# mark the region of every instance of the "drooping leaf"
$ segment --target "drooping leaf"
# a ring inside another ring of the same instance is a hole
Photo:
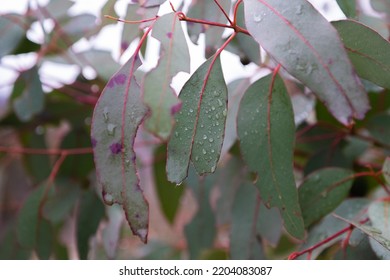
[[[390,185],[390,157],[387,157],[383,165],[382,170],[383,175],[388,185]]]
[[[369,119],[366,127],[373,138],[379,142],[385,144],[383,145],[387,145],[389,144],[390,134],[389,126],[390,120],[390,113],[386,112],[384,113],[380,113],[375,115],[371,118]]]
[[[302,245],[299,250],[303,250],[308,248],[316,244],[333,235],[343,229],[348,227],[348,223],[334,217],[333,213],[326,216],[321,222],[310,229],[308,236],[306,240]],[[334,212],[334,213],[345,218],[350,219],[365,219],[364,211],[369,203],[368,199],[358,198],[345,200]],[[338,242],[346,236],[346,233],[335,238],[313,250],[310,255],[310,259],[315,259],[319,256],[321,252]],[[307,259],[307,253],[297,259]]]
[[[155,163],[153,167],[154,167],[154,176],[156,185],[157,193],[162,210],[162,211],[167,219],[171,224],[173,223],[178,209],[180,205],[180,201],[184,191],[185,187],[179,187],[172,183],[167,180],[165,166],[166,168],[166,145],[162,145],[157,148],[154,154]]]
[[[137,130],[145,115],[147,110],[140,97],[140,89],[133,75],[135,70],[140,66],[140,59],[136,54],[111,78],[99,99],[94,111],[91,130],[92,144],[94,148],[94,158],[99,182],[102,186],[103,190],[103,198],[106,204],[110,205],[117,203],[122,205],[126,214],[127,220],[134,234],[139,236],[143,242],[146,242],[148,230],[148,205],[141,190],[136,168],[136,156],[133,147]]]
[[[368,98],[361,83],[357,77],[348,58],[348,56],[336,31],[329,22],[316,11],[310,3],[304,0],[294,0],[290,1],[278,0],[244,0],[246,24],[250,33],[261,46],[290,73],[310,88],[326,105],[332,114],[342,123],[346,125],[350,123],[353,118],[362,119],[369,108]]]
[[[261,201],[258,192],[254,186],[249,184],[245,184],[240,187],[233,205],[232,216],[232,223],[230,237],[230,253],[231,259],[240,259],[244,260],[257,259],[264,259],[265,257],[262,246],[260,235],[258,234],[256,226],[258,222]]]
[[[175,115],[176,123],[170,139],[168,145],[167,175],[169,181],[179,184],[186,178],[190,159],[193,163],[196,170],[199,174],[214,172],[219,158],[222,145],[227,112],[227,90],[222,71],[219,57],[212,57],[199,67],[183,87],[179,96],[182,103],[181,110]]]
[[[77,52],[77,56],[82,64],[87,64],[88,62],[88,66],[91,66],[97,73],[97,75],[105,81],[108,81],[116,71],[118,69],[119,65],[113,58],[109,51],[94,49],[89,50],[78,53]]]
[[[46,187],[45,183],[32,192],[26,200],[21,210],[20,210],[17,222],[17,235],[19,243],[22,247],[30,249],[34,249],[37,243],[37,235],[41,217],[40,216],[40,207],[45,191]]]
[[[124,24],[121,37],[121,53],[122,53],[128,48],[130,44],[140,33],[140,29],[138,25],[134,24]],[[134,21],[141,20],[142,16],[137,13],[139,6],[135,4],[128,4],[127,7],[126,15],[124,19],[126,20],[130,20]]]
[[[293,151],[295,131],[294,118],[291,102],[283,82],[279,76],[270,77],[270,75],[259,80],[249,87],[241,101],[237,119],[238,125],[238,133],[242,155],[251,170],[258,174],[258,179],[256,183],[260,190],[260,194],[265,204],[269,207],[277,206],[281,212],[286,230],[292,235],[297,238],[303,238],[304,230],[304,226],[301,212],[298,200],[298,195],[293,174]]]
[[[332,22],[333,25],[337,30],[340,35],[346,49],[356,71],[359,76],[385,88],[390,88],[390,79],[388,78],[390,74],[390,43],[373,30],[358,22],[349,20],[341,20],[343,21]]]
[[[200,180],[193,170],[189,176],[188,184],[192,189],[198,204],[198,209],[196,213],[189,224],[186,225],[184,231],[190,256],[190,259],[199,259],[204,251],[211,248],[213,244],[216,235],[215,218],[213,211],[210,204],[210,191],[215,182],[214,176],[201,177]]]
[[[3,231],[3,235],[1,239],[0,254],[0,260],[23,260],[30,259],[31,251],[30,249],[26,249],[21,247],[19,243],[18,244],[17,236],[15,233],[15,225],[10,223],[7,227],[2,229]]]
[[[173,77],[180,71],[186,72],[190,72],[190,67],[189,52],[185,37],[178,17],[176,13],[171,13],[158,18],[155,24],[152,32],[152,36],[160,41],[162,45],[161,55],[158,66],[146,75],[143,84],[144,101],[150,109],[150,114],[145,124],[147,129],[162,139],[167,140],[170,136],[174,121],[174,116],[175,108],[180,107],[180,102],[170,85]]]
[[[53,19],[58,20],[63,18],[67,16],[67,13],[70,8],[75,4],[73,1],[65,0],[51,0],[44,8],[48,16]]]
[[[376,221],[380,221],[380,224],[376,223],[377,227],[378,225],[382,228],[378,228],[374,226],[365,225],[351,219],[346,219],[335,214],[333,214],[335,217],[354,226],[359,229],[377,242],[385,248],[386,250],[384,254],[379,255],[379,257],[386,257],[390,256],[390,239],[388,239],[389,231],[388,227],[389,223],[388,214],[384,213],[380,213],[386,216],[375,217]],[[370,216],[370,219],[377,214],[372,212]],[[382,231],[383,225],[385,225],[385,232]],[[376,251],[377,247],[373,247],[374,251]],[[386,207],[386,208],[388,212],[388,207]],[[370,210],[375,212],[376,210]]]
[[[357,16],[357,11],[356,0],[337,0],[338,5],[346,16],[348,18],[356,18]]]
[[[105,213],[103,204],[93,191],[91,190],[83,192],[80,200],[79,209],[76,222],[76,226],[77,246],[80,259],[87,259],[89,250],[89,240],[96,232],[100,222],[104,216]]]
[[[379,244],[371,239],[370,238],[370,243],[372,248],[377,255],[379,257],[383,259],[390,259],[390,202],[381,202],[377,201],[372,203],[369,207],[368,211],[368,215],[373,227],[379,230],[382,238],[384,239],[383,242],[378,242],[382,245],[385,247],[379,246]]]
[[[0,58],[10,53],[17,47],[19,43],[23,38],[29,26],[26,25],[26,19],[21,15],[10,13],[12,14],[5,14],[1,15],[0,20],[0,34],[2,42],[0,45]]]
[[[49,259],[53,250],[54,241],[55,237],[53,228],[51,224],[46,220],[42,218],[39,222],[37,230],[36,251],[39,258],[45,260]]]
[[[44,107],[44,95],[37,67],[34,67],[30,69],[21,73],[18,79],[16,81],[12,95],[16,98],[13,101],[13,106],[15,113],[21,121],[25,122],[29,121],[36,115],[42,111]]]
[[[261,236],[264,239],[271,245],[275,247],[277,246],[280,239],[282,235],[282,220],[279,212],[277,208],[272,208],[268,209],[262,202],[259,211],[259,216],[257,222],[257,231]]]
[[[350,170],[338,168],[326,168],[313,173],[308,176],[301,185],[298,190],[299,192],[299,199],[302,211],[305,227],[309,227],[314,222],[318,220],[332,211],[343,201],[348,194],[352,184],[351,175],[353,174]]]

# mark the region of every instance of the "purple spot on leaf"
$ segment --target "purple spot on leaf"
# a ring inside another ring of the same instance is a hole
[[[135,215],[136,220],[137,219],[141,218],[140,217],[140,216],[137,212]]]
[[[114,82],[113,78],[109,80],[107,84],[107,87],[112,88],[115,86],[115,82]]]
[[[91,140],[92,147],[95,148],[97,143],[97,140],[96,139],[92,137]]]
[[[180,103],[173,105],[171,108],[171,115],[174,115],[180,111],[182,107],[182,103]]]
[[[333,64],[333,59],[331,57],[328,61],[328,64],[331,65]]]
[[[121,44],[121,50],[124,51],[129,47],[129,43],[126,41],[122,41]]]
[[[168,32],[169,33],[166,33],[167,36],[170,40],[172,38],[173,34],[172,32]]]
[[[113,154],[117,154],[121,153],[122,149],[122,147],[121,143],[113,143],[112,145],[111,143],[110,149]]]
[[[116,75],[114,79],[117,84],[119,84],[123,85],[125,83],[126,79],[126,75],[122,74],[117,74],[119,75]]]

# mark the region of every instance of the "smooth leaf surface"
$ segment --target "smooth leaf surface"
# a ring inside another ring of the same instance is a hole
[[[138,129],[147,111],[146,107],[142,102],[140,95],[140,88],[133,75],[135,70],[140,66],[140,58],[136,55],[131,58],[110,80],[100,97],[94,111],[92,123],[91,135],[92,145],[94,148],[94,156],[99,182],[102,186],[103,190],[103,198],[106,204],[111,205],[115,203],[121,204],[125,211],[127,220],[134,234],[140,237],[143,242],[146,242],[148,229],[148,205],[141,190],[136,168],[136,157],[133,146],[135,137]]]
[[[353,173],[350,170],[338,168],[325,168],[317,171],[309,175],[304,181],[299,188],[299,199],[302,211],[305,227],[309,227],[314,222],[318,220],[332,211],[346,198],[352,185],[352,179],[351,177]]]
[[[382,170],[383,175],[388,185],[390,185],[390,157],[387,157],[383,165]]]
[[[292,235],[297,238],[303,238],[304,230],[304,226],[301,212],[298,200],[298,195],[293,174],[293,152],[295,131],[294,118],[291,102],[283,82],[279,76],[272,77],[269,75],[259,80],[249,87],[241,101],[237,119],[238,127],[238,133],[242,155],[251,170],[258,174],[258,179],[256,183],[260,190],[261,198],[268,207],[277,206],[281,212],[286,230]]]
[[[379,230],[377,233],[380,231],[380,235],[384,238],[383,242],[378,242],[382,245],[384,245],[384,248],[379,247],[377,243],[370,239],[370,244],[377,256],[383,259],[390,259],[390,202],[380,202],[378,201],[371,204],[368,209],[368,215],[373,227],[374,228]]]
[[[175,116],[176,124],[168,144],[167,175],[169,181],[179,184],[186,178],[188,170],[189,163],[191,159],[198,174],[210,173],[215,171],[222,147],[227,111],[227,90],[222,71],[219,57],[215,59],[211,57],[199,67],[183,87],[179,96],[182,103],[181,110]]]
[[[47,13],[50,17],[55,19],[58,20],[62,18],[67,16],[67,13],[70,8],[75,4],[73,1],[65,0],[51,0],[45,8],[45,9]]]
[[[28,30],[28,26],[25,26],[26,22],[25,18],[21,15],[10,13],[12,14],[5,14],[1,15],[0,20],[0,34],[2,39],[2,43],[0,45],[0,58],[5,55],[9,54],[17,47],[19,43],[23,38],[25,34],[27,28]]]
[[[345,200],[332,214],[327,215],[321,222],[314,226],[309,230],[308,236],[304,243],[299,250],[304,250],[331,236],[344,228],[348,226],[348,223],[334,217],[333,214],[334,213],[338,215],[347,219],[364,219],[365,215],[364,214],[366,209],[369,202],[367,199],[357,198]],[[310,259],[316,259],[323,251],[344,238],[347,234],[343,234],[338,237],[333,239],[329,242],[323,244],[311,252]],[[298,258],[303,260],[307,259],[307,254],[305,254]]]
[[[138,25],[134,24],[124,24],[121,36],[121,52],[123,53],[129,46],[132,41],[140,34],[141,30],[140,30]],[[139,8],[139,6],[134,4],[128,4],[127,7],[126,15],[124,19],[127,20],[131,20],[135,21],[140,20],[143,18],[137,12]]]
[[[353,118],[362,119],[369,108],[368,98],[350,63],[348,56],[336,31],[328,21],[314,9],[312,5],[305,0],[293,0],[289,1],[279,0],[245,0],[245,17],[248,30],[258,43],[291,74],[311,89],[341,123],[348,125]]]
[[[359,76],[376,84],[386,88],[390,88],[390,43],[387,41],[375,31],[355,21],[347,20],[341,20],[343,21],[332,22],[332,24],[337,30],[340,35],[346,49],[356,71]]]
[[[231,259],[251,260],[258,259],[263,259],[265,258],[261,242],[261,238],[257,231],[256,225],[258,221],[261,201],[258,192],[254,186],[249,184],[244,184],[239,189],[233,205],[232,214],[232,223],[230,237],[230,253]]]
[[[113,205],[112,207],[106,208],[107,215],[108,217],[108,221],[107,225],[103,230],[102,234],[103,242],[103,246],[107,256],[109,259],[113,259],[116,257],[118,246],[120,241],[120,237],[122,225],[124,219],[122,209],[117,205]]]
[[[356,0],[337,0],[338,5],[346,16],[346,17],[351,18],[356,18],[357,16],[357,9]]]
[[[260,206],[259,212],[259,216],[257,222],[257,231],[261,236],[264,239],[271,245],[275,247],[277,246],[280,239],[282,235],[282,220],[279,212],[277,208],[272,208],[268,209],[262,202]]]
[[[385,145],[389,145],[390,133],[389,127],[390,119],[390,112],[385,112],[387,113],[380,113],[375,115],[371,118],[369,120],[366,127],[373,138],[379,142]]]
[[[180,102],[170,85],[173,77],[179,72],[190,72],[190,59],[189,52],[185,37],[178,17],[175,13],[171,13],[158,18],[155,24],[152,32],[152,36],[160,41],[162,45],[160,60],[156,68],[146,74],[143,84],[144,101],[150,109],[150,114],[145,124],[147,129],[162,139],[167,140],[170,136],[174,121],[175,108],[180,107]]]
[[[21,73],[15,84],[15,86],[12,95],[16,97],[13,101],[13,106],[15,113],[21,121],[25,122],[29,121],[36,115],[42,111],[44,107],[44,95],[41,82],[38,73],[38,69],[35,67]]]

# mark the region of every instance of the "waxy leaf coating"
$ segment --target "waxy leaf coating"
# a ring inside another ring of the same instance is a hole
[[[353,118],[362,119],[369,108],[368,99],[362,85],[353,68],[336,30],[310,3],[305,0],[244,0],[246,24],[249,32],[262,47],[290,73],[311,89],[339,121],[345,125],[351,124]]]
[[[301,212],[298,200],[298,194],[293,173],[293,150],[295,133],[294,116],[290,99],[282,80],[279,76],[266,76],[253,84],[249,87],[241,101],[238,116],[238,133],[242,155],[251,170],[257,173],[258,177],[256,184],[259,188],[261,197],[265,204],[269,207],[275,206],[279,208],[287,231],[296,238],[303,238],[304,232],[304,226]]]
[[[140,88],[133,75],[135,71],[140,65],[140,59],[136,54],[110,79],[99,99],[94,111],[91,136],[95,163],[99,182],[102,186],[103,198],[106,204],[110,205],[117,203],[123,205],[127,220],[134,234],[140,237],[143,242],[147,242],[148,224],[148,204],[143,195],[136,169],[136,156],[134,150],[134,142],[137,131],[147,112],[147,110],[141,99]]]

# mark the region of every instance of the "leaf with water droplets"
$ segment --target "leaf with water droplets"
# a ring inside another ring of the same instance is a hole
[[[378,246],[379,244],[371,239],[370,240],[370,244],[372,248],[379,258],[388,259],[390,258],[390,203],[382,201],[376,201],[371,204],[368,209],[368,215],[374,229],[377,229],[376,233],[380,234],[383,239],[380,243],[375,237],[374,239],[378,241],[382,246]]]
[[[127,61],[117,73],[108,82],[100,97],[94,110],[91,133],[95,164],[97,171],[98,181],[102,185],[103,197],[106,204],[110,205],[117,203],[122,205],[126,215],[127,220],[134,234],[140,237],[143,242],[147,242],[148,222],[148,204],[143,195],[136,169],[136,157],[133,146],[135,137],[139,126],[146,114],[147,110],[141,99],[140,92],[140,88],[133,75],[135,71],[140,65],[140,58],[136,55]]]
[[[299,199],[302,211],[302,214],[304,221],[306,229],[314,222],[318,220],[332,211],[343,201],[348,194],[352,184],[351,175],[353,174],[350,170],[339,168],[325,168],[310,174],[304,181],[298,189],[299,195]]]
[[[382,170],[383,175],[388,185],[390,185],[390,157],[387,157],[383,165]]]
[[[170,136],[174,120],[175,108],[179,107],[180,102],[170,85],[173,77],[179,72],[190,72],[190,61],[189,52],[185,37],[177,14],[171,13],[158,18],[152,32],[152,36],[159,40],[162,45],[161,56],[157,67],[147,74],[143,82],[144,103],[150,107],[150,115],[145,123],[147,129],[162,139],[167,140]]]
[[[270,77],[270,75],[259,80],[249,87],[241,101],[238,115],[237,124],[241,150],[243,157],[250,169],[258,174],[258,179],[256,183],[260,190],[260,194],[265,204],[269,207],[275,206],[279,208],[287,231],[296,238],[303,238],[304,232],[304,225],[298,199],[298,195],[293,174],[293,150],[295,133],[294,116],[290,99],[282,80],[279,76]]]
[[[390,89],[390,43],[387,41],[375,31],[364,25],[355,21],[349,20],[341,20],[343,21],[332,22],[332,24],[337,30],[341,37],[342,41],[355,68],[358,75],[365,79],[370,81],[380,86]]]
[[[182,106],[180,112],[175,116],[176,122],[173,132],[168,144],[167,176],[170,181],[178,184],[182,182],[187,176],[190,159],[193,163],[196,170],[199,174],[214,172],[219,158],[222,146],[227,112],[227,90],[223,75],[219,57],[212,57],[200,66],[186,83],[181,91],[179,97],[182,102]]]
[[[305,0],[244,0],[246,24],[249,32],[262,47],[290,73],[306,85],[325,103],[329,110],[340,122],[346,125],[350,124],[353,118],[362,119],[369,108],[368,99],[363,87],[354,70],[337,32],[330,23]]]

